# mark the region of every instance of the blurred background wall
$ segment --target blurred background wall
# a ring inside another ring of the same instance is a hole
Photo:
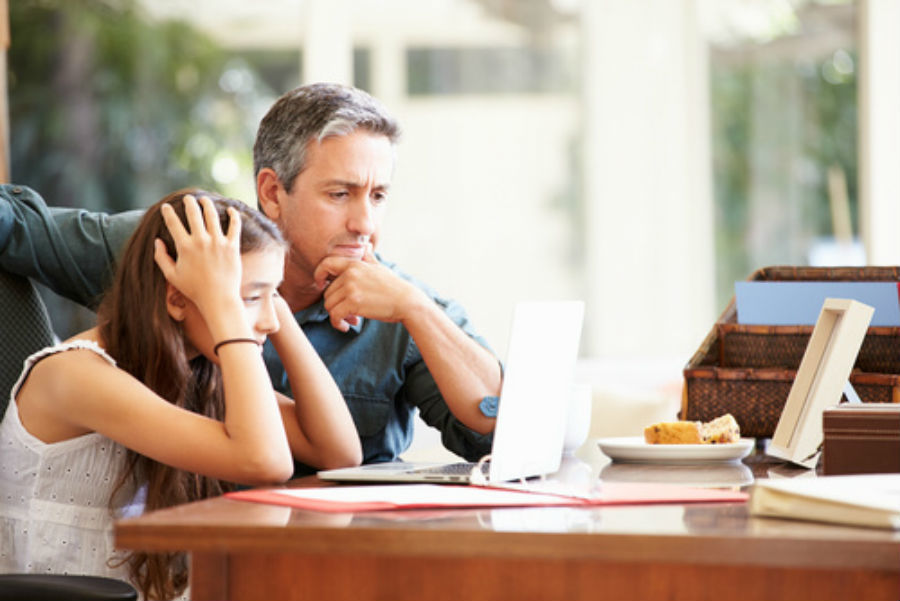
[[[172,189],[199,184],[254,202],[251,147],[257,124],[275,97],[301,83],[324,80],[356,84],[381,98],[400,119],[404,132],[381,252],[406,270],[462,303],[502,357],[513,303],[534,298],[584,298],[588,303],[579,376],[593,384],[597,398],[648,404],[658,414],[675,417],[682,368],[733,294],[733,284],[761,266],[777,264],[900,264],[900,3],[895,0],[197,0],[16,0],[10,3],[9,94],[11,181],[35,187],[52,204],[112,211],[148,205]],[[61,336],[87,327],[92,317],[47,294]],[[627,431],[621,413],[606,420]]]

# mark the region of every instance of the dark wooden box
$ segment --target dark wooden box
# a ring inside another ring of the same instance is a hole
[[[826,475],[876,473],[900,473],[900,404],[842,404],[823,411],[824,446],[823,453],[823,470]]]

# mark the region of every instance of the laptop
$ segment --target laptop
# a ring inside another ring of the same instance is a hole
[[[357,467],[321,471],[317,474],[322,480],[354,482],[416,482],[473,483],[480,484],[505,482],[550,474],[558,471],[561,461],[570,400],[584,313],[584,303],[580,301],[530,301],[516,303],[510,332],[508,350],[490,458],[477,463],[457,462],[448,464],[397,462],[369,464]]]

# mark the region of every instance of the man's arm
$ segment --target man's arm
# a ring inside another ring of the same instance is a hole
[[[425,297],[425,302],[421,304],[402,322],[411,335],[441,394],[453,414],[470,429],[482,434],[492,432],[496,421],[495,417],[486,415],[480,408],[481,401],[486,397],[499,397],[502,378],[499,362],[490,352],[465,333],[433,300]]]
[[[469,428],[450,411],[425,363],[421,358],[416,347],[413,343],[409,349],[408,359],[413,360],[406,372],[403,387],[401,391],[402,399],[409,404],[418,408],[419,417],[427,424],[441,432],[441,442],[445,448],[469,461],[476,462],[492,451],[493,433],[481,434]]]
[[[95,308],[114,271],[116,258],[142,216],[142,211],[130,211],[114,215],[91,213],[81,209],[49,208],[39,194],[26,186],[0,185],[0,268],[16,274],[33,278],[63,296],[88,307]]]
[[[324,288],[325,307],[335,328],[344,330],[359,317],[403,324],[412,337],[441,395],[454,416],[473,431],[483,434],[493,431],[495,418],[482,412],[480,405],[485,397],[499,397],[502,377],[499,361],[489,351],[458,326],[441,306],[421,289],[392,271],[369,254],[363,261],[336,257],[326,258],[317,268],[314,279]]]

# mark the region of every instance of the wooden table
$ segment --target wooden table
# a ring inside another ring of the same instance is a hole
[[[387,599],[391,600],[568,599],[887,599],[900,600],[900,533],[748,516],[745,503],[574,508],[497,509],[326,514],[217,498],[151,513],[116,524],[116,542],[121,548],[191,552],[191,594],[197,600]],[[659,470],[616,464],[592,467],[606,479],[651,479]],[[779,467],[756,457],[738,478],[754,473],[757,477]],[[321,486],[314,477],[292,481],[291,486]]]

